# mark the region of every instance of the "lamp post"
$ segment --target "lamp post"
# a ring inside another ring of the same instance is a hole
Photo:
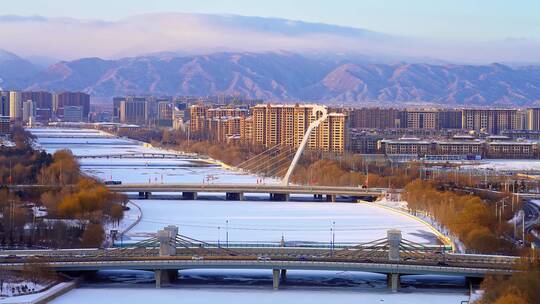
[[[333,231],[332,236],[332,250],[334,250],[335,246],[335,221],[333,221],[333,225],[332,230]]]
[[[229,221],[227,219],[226,222],[226,246],[228,249],[229,245],[229,238],[228,229],[228,225]]]
[[[218,227],[218,247],[220,247],[220,228],[222,227],[218,226],[217,229]]]

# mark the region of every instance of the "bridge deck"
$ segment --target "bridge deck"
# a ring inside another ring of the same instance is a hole
[[[336,195],[359,196],[364,196],[381,195],[389,189],[381,188],[372,188],[364,189],[357,187],[310,186],[303,186],[291,185],[287,186],[279,184],[189,184],[133,184],[107,185],[110,190],[120,192],[219,192],[223,193],[227,192],[232,193],[269,193],[292,194],[319,194]]]
[[[459,275],[473,277],[481,277],[487,274],[511,274],[519,258],[517,257],[443,253],[429,249],[422,253],[411,256],[403,256],[401,261],[388,261],[388,251],[365,248],[371,251],[370,255],[362,257],[354,257],[355,249],[342,250],[334,250],[326,248],[296,248],[292,247],[272,248],[209,248],[195,247],[177,247],[175,256],[159,256],[159,249],[151,247],[140,247],[109,249],[67,249],[51,250],[11,251],[10,255],[0,256],[0,269],[22,269],[25,264],[38,261],[60,271],[80,271],[106,269],[142,269],[146,270],[163,269],[207,268],[256,269],[284,269],[361,271],[382,273]],[[12,255],[15,251],[18,255]]]
[[[173,258],[159,257],[159,259],[142,258],[128,259],[123,258],[118,260],[107,259],[90,261],[59,261],[43,263],[49,267],[58,271],[87,271],[109,269],[133,269],[144,270],[167,269],[198,269],[202,268],[213,269],[274,269],[307,270],[354,271],[369,272],[389,274],[422,274],[455,275],[471,277],[483,277],[487,274],[510,274],[515,271],[507,268],[498,269],[483,267],[462,267],[389,263],[374,263],[327,261],[274,260],[258,260],[254,259],[234,260],[209,260],[205,259],[195,260],[188,258],[182,259],[177,257]],[[23,269],[26,264],[13,262],[11,263],[1,263],[0,269]]]

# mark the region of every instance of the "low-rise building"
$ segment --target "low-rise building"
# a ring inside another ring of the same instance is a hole
[[[496,159],[498,158],[503,159],[531,159],[537,157],[537,151],[538,147],[536,142],[528,141],[493,141],[486,144],[487,149],[486,153],[486,157]]]
[[[10,134],[10,116],[4,115],[2,116],[0,116],[0,135]]]
[[[384,140],[380,141],[379,149],[384,151],[385,155],[407,155],[419,157],[422,157],[428,154],[430,154],[432,146],[432,142],[428,140],[422,140],[418,138],[399,138],[401,139]]]
[[[446,141],[434,141],[434,150],[435,154],[440,155],[449,155],[472,156],[481,156],[483,153],[483,142],[479,140],[450,140]]]
[[[83,108],[80,106],[64,106],[63,111],[63,121],[70,122],[81,122],[83,119]]]

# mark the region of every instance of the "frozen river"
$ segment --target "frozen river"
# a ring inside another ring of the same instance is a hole
[[[336,242],[364,242],[384,237],[388,229],[397,228],[403,231],[404,238],[427,244],[437,243],[436,238],[430,228],[412,218],[381,208],[364,204],[313,202],[306,199],[295,202],[269,202],[254,196],[243,202],[226,201],[219,197],[208,197],[204,200],[134,200],[142,212],[142,219],[127,235],[128,241],[135,241],[149,236],[161,228],[171,224],[179,226],[180,233],[200,240],[225,242],[227,234],[229,242],[250,241],[279,241],[282,237],[287,241],[331,242],[333,226]],[[204,276],[194,270],[181,272],[183,283],[166,290],[157,291],[153,289],[151,273],[141,272],[99,273],[100,280],[94,283],[85,283],[82,287],[58,299],[54,303],[96,303],[96,296],[123,299],[119,303],[141,303],[173,301],[181,297],[192,303],[238,303],[258,301],[290,303],[359,300],[366,303],[428,303],[434,300],[444,303],[457,303],[466,299],[463,278],[411,278],[410,282],[405,284],[404,292],[397,295],[387,292],[383,275],[348,273],[320,273],[292,272],[284,289],[277,292],[271,291],[271,273],[263,271],[249,272],[235,272],[215,271]],[[124,183],[195,183],[210,179],[214,183],[256,183],[257,177],[230,170],[208,161],[193,159],[81,159],[81,168],[87,173],[104,180],[120,180]],[[164,152],[155,148],[146,147],[135,141],[113,137],[94,130],[30,129],[37,136],[39,144],[48,152],[68,148],[76,155],[106,155],[142,152]],[[125,227],[138,216],[139,210],[133,207],[126,215]],[[436,280],[443,280],[450,288],[434,290],[430,286]],[[224,288],[209,288],[208,285],[218,285]],[[417,291],[419,287],[428,291]],[[266,183],[275,182],[267,179]]]

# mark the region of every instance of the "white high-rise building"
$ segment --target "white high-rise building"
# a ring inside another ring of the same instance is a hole
[[[12,121],[16,120],[20,120],[22,117],[22,95],[20,91],[10,91],[10,95],[9,99],[10,103],[10,118]]]
[[[34,104],[32,100],[28,100],[23,103],[23,109],[22,114],[23,122],[27,123],[33,120],[35,116],[35,109]]]

